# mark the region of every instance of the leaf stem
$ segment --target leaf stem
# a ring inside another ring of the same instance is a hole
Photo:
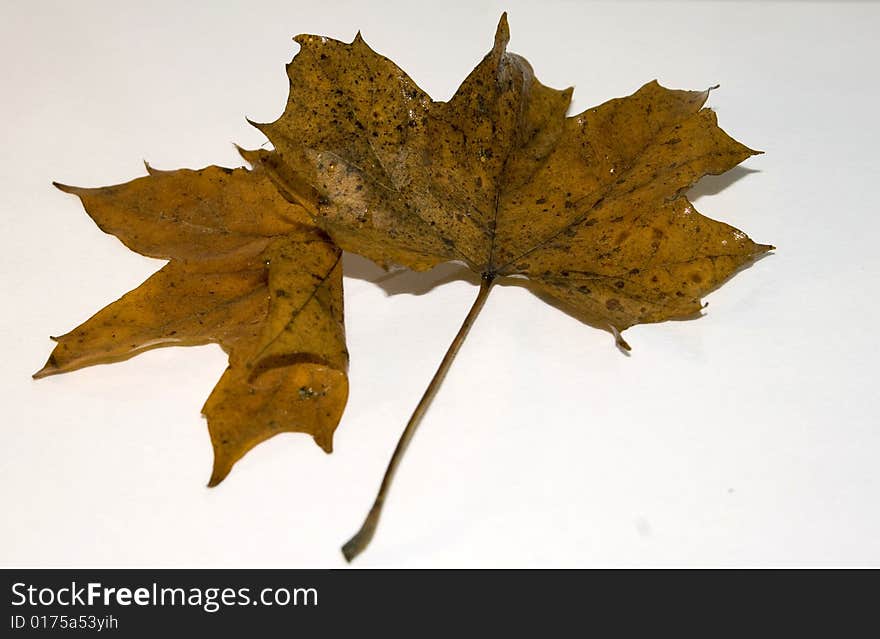
[[[494,280],[494,275],[484,273],[478,295],[455,337],[449,347],[435,374],[411,416],[399,440],[390,460],[375,500],[359,531],[341,548],[348,563],[365,550],[374,536],[391,482],[403,456],[414,434],[444,379],[456,355],[485,303]]]

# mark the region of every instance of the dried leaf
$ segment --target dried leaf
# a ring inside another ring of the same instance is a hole
[[[314,226],[305,210],[284,200],[259,167],[253,170],[210,167],[201,170],[157,171],[148,167],[150,175],[122,185],[92,189],[56,185],[62,190],[77,195],[99,227],[142,255],[169,259],[168,264],[135,289],[62,337],[37,377],[70,371],[84,366],[121,360],[157,346],[217,343],[229,354],[229,365],[204,407],[215,454],[211,486],[225,478],[234,463],[253,446],[279,432],[308,432],[325,451],[332,450],[332,437],[347,399],[347,354],[344,340],[340,251]]]
[[[714,112],[703,107],[710,91],[675,91],[650,82],[633,94],[567,117],[572,91],[542,86],[524,58],[507,52],[509,34],[506,16],[501,17],[493,47],[448,102],[435,102],[397,66],[368,47],[359,34],[350,44],[318,36],[298,36],[301,49],[288,67],[291,89],[286,109],[277,122],[257,125],[275,145],[272,151],[241,151],[255,169],[152,172],[150,177],[106,189],[62,189],[78,194],[99,226],[142,254],[171,259],[169,264],[142,285],[61,339],[40,376],[127,357],[157,345],[219,342],[229,354],[230,365],[204,407],[215,448],[214,485],[244,452],[274,433],[286,430],[308,432],[327,451],[347,397],[339,246],[380,262],[424,270],[446,261],[461,261],[481,277],[480,293],[402,435],[373,506],[360,531],[342,549],[349,560],[364,549],[374,534],[390,483],[402,455],[495,282],[529,282],[530,289],[555,301],[583,320],[610,329],[625,349],[620,332],[633,325],[695,315],[701,308],[701,297],[772,246],[753,243],[742,231],[700,215],[683,193],[705,174],[721,174],[755,153],[719,129]]]

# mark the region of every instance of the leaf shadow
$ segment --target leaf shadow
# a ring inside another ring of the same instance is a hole
[[[697,200],[702,197],[715,195],[719,193],[741,179],[753,173],[761,173],[761,171],[742,166],[737,166],[721,175],[707,175],[702,178],[686,192],[687,197],[696,204]]]
[[[389,296],[402,294],[423,295],[440,286],[456,281],[467,281],[479,287],[480,277],[465,265],[457,262],[446,262],[424,272],[418,272],[405,268],[395,268],[387,270],[368,259],[346,251],[343,255],[343,272],[346,277],[367,281],[381,288]]]

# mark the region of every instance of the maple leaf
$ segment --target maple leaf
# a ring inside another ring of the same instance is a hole
[[[332,451],[332,437],[348,397],[347,355],[343,322],[341,253],[301,207],[285,201],[260,167],[231,169],[213,166],[198,170],[158,171],[147,166],[149,175],[121,185],[91,189],[56,184],[61,190],[79,196],[87,212],[103,231],[115,235],[132,250],[151,257],[166,258],[169,262],[148,280],[65,335],[53,339],[58,342],[44,367],[33,376],[39,378],[91,365],[121,360],[158,346],[218,343],[229,355],[229,365],[203,407],[214,450],[214,466],[209,485],[216,485],[227,475],[233,464],[255,445],[279,432],[308,432],[325,452]]]
[[[306,208],[339,246],[384,264],[397,263],[421,271],[447,261],[462,261],[483,278],[479,296],[401,438],[367,522],[343,550],[349,560],[364,548],[375,530],[387,488],[402,453],[493,284],[502,278],[528,278],[532,289],[557,301],[581,319],[613,330],[621,347],[629,348],[619,333],[632,325],[696,315],[702,307],[701,296],[726,281],[736,270],[773,247],[754,243],[742,231],[699,214],[683,193],[705,174],[721,174],[756,153],[721,131],[713,111],[703,107],[710,91],[675,91],[650,82],[634,93],[566,118],[572,92],[542,86],[524,58],[507,52],[509,33],[506,15],[500,19],[493,47],[448,102],[435,102],[392,62],[373,51],[359,35],[349,44],[308,34],[295,38],[302,48],[287,67],[291,88],[285,111],[276,122],[255,125],[273,142],[274,150],[246,154],[250,162],[264,167],[287,199]]]

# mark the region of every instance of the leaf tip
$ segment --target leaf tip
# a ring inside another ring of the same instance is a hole
[[[246,122],[263,133],[268,136],[267,131],[269,127],[269,123],[259,123],[254,121],[247,117],[245,117]]]
[[[496,30],[494,48],[497,51],[503,51],[508,43],[510,38],[509,25],[508,23],[507,12],[503,12],[501,16]]]
[[[145,159],[143,161],[146,170],[149,176],[155,176],[163,173],[167,173],[167,171],[162,171],[155,168]]]
[[[312,435],[315,442],[325,453],[330,454],[333,452],[333,431],[328,432],[324,430],[322,430]]]
[[[210,478],[207,484],[207,488],[213,488],[220,484],[228,475],[231,469],[231,467],[227,464],[219,465],[215,457],[215,464]]]
[[[52,181],[51,185],[59,190],[66,193],[77,194],[80,189],[76,187],[64,184],[56,181]]]
[[[233,146],[243,161],[250,165],[252,169],[256,169],[259,164],[257,152],[246,149],[234,142],[233,141]]]
[[[49,376],[60,373],[61,371],[56,362],[54,355],[51,354],[45,365],[39,370],[32,374],[32,379],[37,380]]]
[[[614,325],[609,325],[612,333],[615,339],[615,345],[620,349],[626,354],[630,353],[632,350],[631,346],[628,343],[623,337],[620,331]]]

